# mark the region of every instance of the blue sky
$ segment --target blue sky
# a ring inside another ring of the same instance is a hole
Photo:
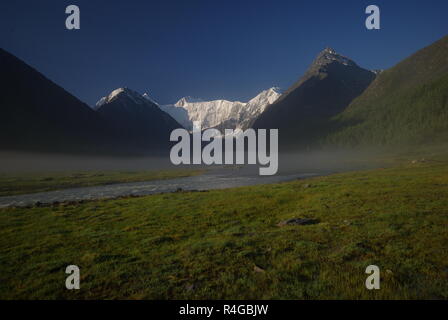
[[[0,2],[0,46],[17,56],[90,105],[115,88],[126,86],[142,93],[147,92],[160,103],[173,103],[185,95],[207,99],[247,100],[262,90],[276,85],[286,89],[300,77],[320,50],[328,46],[349,57],[365,68],[382,69],[390,67],[414,52],[447,34],[448,26],[448,0],[368,1],[359,0],[327,1],[202,0],[174,1],[130,0],[126,1],[78,0],[5,1]],[[81,12],[81,30],[71,31],[65,29],[65,7],[70,4],[79,5]],[[370,4],[377,4],[381,10],[381,30],[368,31],[365,27],[365,8]]]

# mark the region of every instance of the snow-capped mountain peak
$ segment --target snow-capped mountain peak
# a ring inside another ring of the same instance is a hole
[[[190,97],[185,97],[181,99],[173,105],[160,106],[161,109],[168,113],[186,128],[192,130],[192,123],[196,121],[200,121],[202,129],[216,127],[222,129],[226,128],[231,129],[240,129],[244,130],[250,126],[258,115],[262,113],[266,107],[276,101],[282,93],[278,87],[273,87],[263,91],[247,102],[231,101],[222,99],[218,100],[206,101]]]
[[[137,92],[126,87],[121,87],[123,88],[118,88],[114,90],[107,96],[103,97],[95,104],[95,108],[93,109],[97,109],[104,105],[109,103],[117,99],[128,99],[135,103],[140,105],[146,103],[147,99],[145,99],[142,95]]]
[[[174,105],[182,107],[190,103],[194,103],[203,102],[205,101],[199,98],[194,98],[190,96],[189,96],[181,98],[179,101],[177,101]]]
[[[352,60],[336,52],[333,48],[327,47],[322,51],[318,54],[317,58],[314,60],[313,65],[318,65],[323,66],[333,62],[338,62],[346,66],[357,66],[357,64]]]
[[[248,104],[252,104],[263,105],[271,104],[283,93],[282,90],[278,87],[273,87],[268,89],[261,92],[256,96],[249,101]]]

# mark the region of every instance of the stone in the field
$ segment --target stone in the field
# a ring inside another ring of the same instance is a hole
[[[299,226],[300,225],[310,225],[319,223],[319,220],[315,219],[307,218],[292,218],[281,222],[276,225],[280,227],[291,225]]]

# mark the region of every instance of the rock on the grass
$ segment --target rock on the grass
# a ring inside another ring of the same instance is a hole
[[[265,273],[265,270],[262,268],[256,265],[254,265],[254,271],[258,273]]]
[[[319,220],[315,219],[307,218],[292,218],[281,222],[276,225],[280,227],[291,225],[297,225],[295,226],[302,225],[310,225],[319,223]]]

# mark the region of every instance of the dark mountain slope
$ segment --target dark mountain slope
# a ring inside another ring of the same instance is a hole
[[[32,68],[14,56],[0,48],[0,150],[25,150],[63,152],[98,152],[108,150],[114,145],[110,140],[113,135],[106,123],[91,108]]]
[[[183,127],[169,115],[163,111],[154,103],[133,90],[126,88],[120,88],[115,90],[108,96],[101,99],[97,104],[97,111],[103,119],[120,132],[120,135],[129,142],[129,147],[144,151],[167,151],[170,145],[170,135],[172,130]]]
[[[331,123],[332,131],[323,141],[328,144],[350,146],[416,145],[425,143],[448,142],[448,36],[445,37],[431,45],[419,51],[395,66],[381,73],[363,94],[353,101],[346,110],[334,118]]]
[[[254,123],[253,128],[278,128],[280,143],[283,147],[296,148],[311,147],[314,143],[315,139],[322,134],[320,128],[325,128],[329,119],[343,110],[356,97],[362,93],[375,77],[374,73],[359,67],[351,60],[336,53],[333,49],[328,48],[321,52],[302,78],[290,88],[273,104],[266,109]]]

